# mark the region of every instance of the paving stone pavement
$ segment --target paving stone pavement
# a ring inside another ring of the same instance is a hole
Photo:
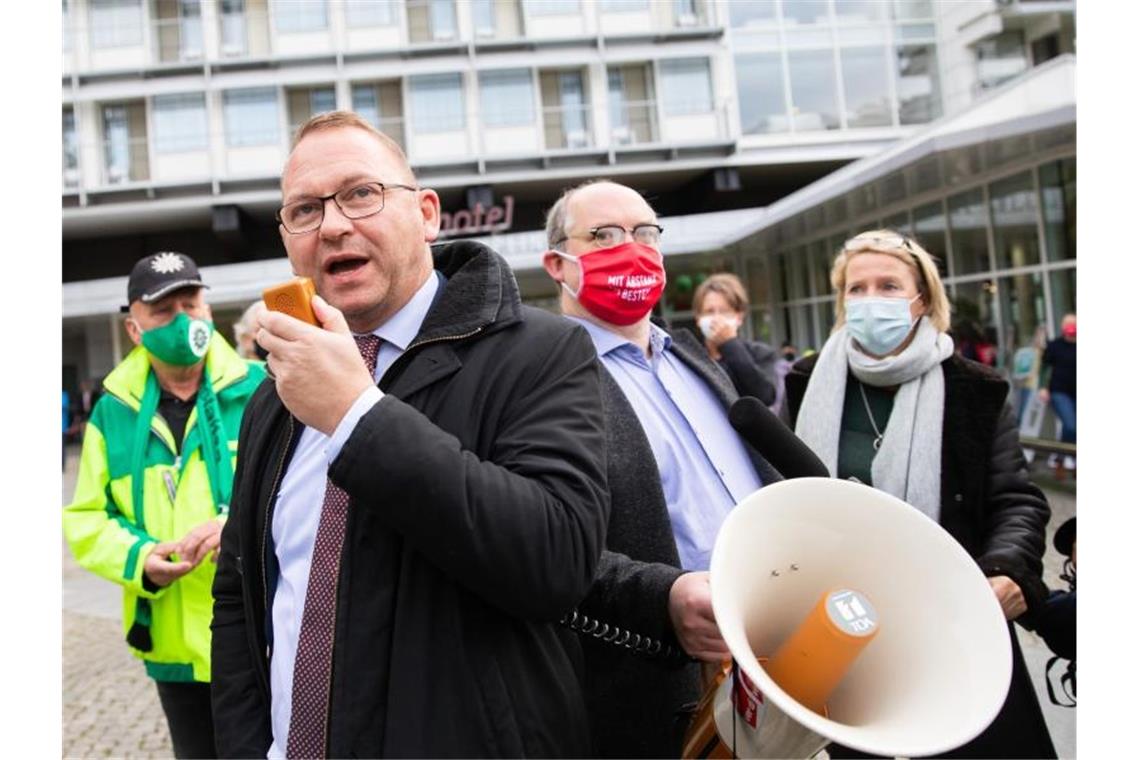
[[[170,758],[173,754],[167,727],[153,682],[145,674],[142,664],[129,653],[123,641],[119,621],[65,611],[63,629],[63,757],[68,758]]]
[[[78,567],[63,544],[63,757],[68,758],[170,758],[173,754],[169,734],[153,682],[145,674],[142,663],[128,653],[120,627],[121,599],[119,587]],[[1060,758],[1076,758],[1076,710],[1054,706],[1048,702],[1044,679],[1044,665],[1052,654],[1037,635],[1015,626],[1047,722]],[[1047,476],[1034,479],[1044,488],[1053,512],[1048,526],[1044,579],[1049,588],[1065,588],[1059,577],[1063,559],[1052,546],[1052,535],[1060,524],[1075,513],[1076,499],[1071,491],[1051,488]],[[70,501],[75,481],[78,451],[70,451],[63,482],[63,503]]]
[[[169,733],[153,681],[146,676],[143,663],[128,652],[121,628],[121,594],[118,586],[77,566],[64,542],[63,547],[63,641],[62,750],[64,758],[169,758],[174,756]],[[64,473],[63,502],[69,501],[74,489],[78,450],[69,452],[68,467]]]

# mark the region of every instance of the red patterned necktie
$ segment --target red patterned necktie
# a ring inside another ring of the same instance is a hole
[[[294,666],[287,758],[324,758],[326,754],[337,590],[342,549],[345,535],[349,495],[328,479],[312,555],[302,620]],[[377,335],[353,336],[370,372],[374,375],[381,340]]]

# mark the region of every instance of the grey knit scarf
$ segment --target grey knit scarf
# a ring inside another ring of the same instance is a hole
[[[826,342],[811,376],[799,411],[795,432],[820,457],[834,478],[837,470],[839,440],[848,370],[861,382],[878,387],[899,386],[881,445],[872,462],[873,486],[906,501],[937,522],[940,515],[941,449],[945,389],[941,363],[953,353],[953,342],[949,335],[937,331],[925,316],[920,319],[914,339],[901,354],[880,359],[872,358],[856,348],[845,327],[838,329]]]

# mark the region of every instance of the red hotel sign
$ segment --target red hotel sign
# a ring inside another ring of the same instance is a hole
[[[441,213],[441,225],[439,237],[444,238],[459,235],[473,235],[494,233],[508,230],[512,227],[514,199],[509,195],[503,197],[503,204],[493,206],[486,210],[481,203],[476,203],[473,209],[465,209],[451,213],[445,212]]]

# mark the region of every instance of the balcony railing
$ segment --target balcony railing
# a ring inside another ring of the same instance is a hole
[[[414,44],[449,42],[458,39],[458,30],[455,5],[431,2],[424,0],[409,0],[406,7],[408,32],[409,41]]]
[[[674,29],[681,29],[706,26],[709,24],[709,14],[706,0],[696,0],[691,7],[683,9],[675,5],[672,17]]]
[[[103,140],[103,162],[102,185],[114,185],[145,181],[150,178],[149,153],[148,141],[146,137],[128,138],[111,137]]]
[[[159,19],[153,22],[152,49],[156,63],[165,63],[201,61],[205,56],[201,16]]]
[[[507,2],[491,0],[476,0],[470,4],[472,16],[474,36],[476,41],[499,41],[521,39],[524,35],[523,11],[519,0],[511,0]]]
[[[270,34],[270,26],[268,15],[262,12],[218,12],[219,34],[219,57],[223,59],[266,56],[271,53]]]
[[[653,143],[660,139],[657,121],[656,101],[646,100],[644,101],[626,101],[610,104],[611,144],[617,147],[636,144]]]
[[[732,101],[719,101],[706,113],[659,117],[657,100],[610,103],[610,135],[598,135],[593,107],[586,104],[547,106],[515,111],[500,108],[492,114],[442,112],[433,114],[434,123],[420,125],[421,133],[412,141],[406,116],[370,119],[374,125],[408,152],[413,163],[445,158],[470,158],[511,156],[540,158],[545,153],[571,153],[605,148],[695,146],[730,138]],[[273,176],[288,151],[288,136],[274,124],[254,124],[245,120],[231,134],[223,130],[183,136],[188,149],[180,151],[176,135],[128,137],[116,128],[116,134],[89,145],[85,142],[63,147],[63,193],[89,191],[154,182],[160,185],[213,178],[220,180],[253,176]],[[467,144],[466,132],[471,120],[478,120],[471,147]],[[80,156],[96,156],[94,163],[80,172]],[[441,148],[437,137],[443,136],[454,152]]]
[[[593,124],[591,108],[585,105],[575,105],[573,106],[549,106],[543,108],[544,142],[546,150],[579,150],[594,147]]]
[[[78,157],[74,152],[70,152],[64,147],[63,154],[63,187],[65,192],[77,190],[79,187],[81,178],[78,161]]]
[[[600,14],[600,24],[602,33],[608,35],[658,33],[705,27],[709,25],[708,7],[705,0],[694,0],[690,3],[677,3],[670,0],[650,0],[644,5],[633,5],[625,9],[619,7],[608,10],[602,8]],[[644,21],[648,16],[648,24]]]

